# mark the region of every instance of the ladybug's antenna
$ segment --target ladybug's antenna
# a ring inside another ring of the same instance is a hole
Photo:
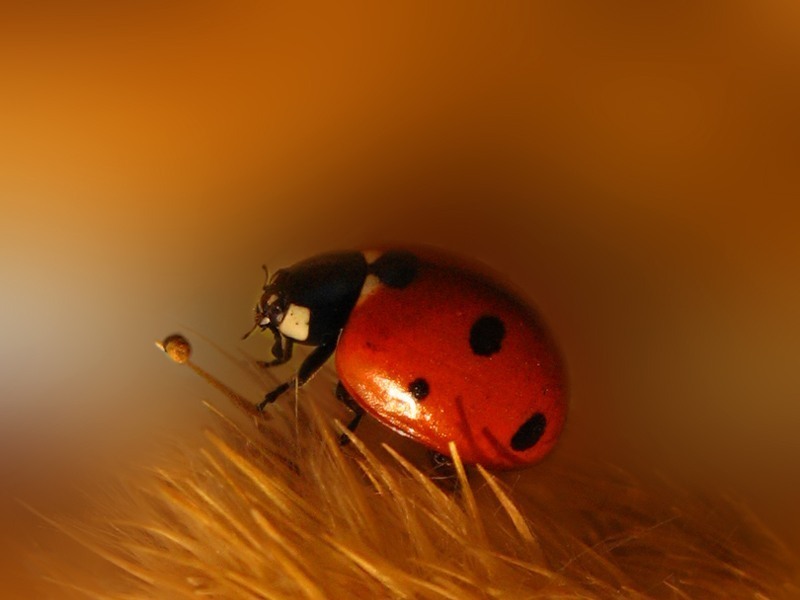
[[[266,265],[267,264],[262,264],[262,268],[265,274],[265,279],[263,289],[267,289],[266,288],[269,282],[269,278],[270,278],[268,269]]]
[[[265,281],[262,289],[265,293],[269,284],[269,272],[266,264],[262,264],[262,269],[265,275]],[[243,335],[242,340],[246,339],[255,332],[259,327],[258,319],[253,328]],[[257,315],[259,311],[259,304],[256,304],[255,310]]]
[[[242,336],[242,340],[244,340],[246,339],[255,332],[258,328],[258,324],[255,325],[255,326]]]

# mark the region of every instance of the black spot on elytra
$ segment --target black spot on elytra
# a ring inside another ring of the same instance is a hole
[[[498,317],[490,315],[484,315],[477,319],[471,327],[469,339],[470,346],[474,354],[481,356],[490,356],[498,352],[501,348],[503,340],[505,336],[505,327],[502,321]]]
[[[369,267],[370,272],[379,278],[381,283],[394,288],[404,288],[412,282],[417,275],[419,268],[419,260],[412,252],[395,250],[385,252],[374,262]]]
[[[511,439],[511,448],[515,451],[520,452],[525,451],[533,447],[539,440],[545,431],[547,423],[546,417],[542,413],[538,412],[521,425]]]
[[[424,400],[429,394],[430,390],[429,385],[426,379],[422,378],[417,378],[408,385],[408,390],[415,399],[419,401]]]

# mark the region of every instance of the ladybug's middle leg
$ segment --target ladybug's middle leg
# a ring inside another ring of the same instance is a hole
[[[272,403],[284,393],[294,386],[301,387],[319,370],[335,351],[336,345],[336,338],[323,342],[312,351],[305,359],[301,365],[296,376],[287,382],[282,383],[273,390],[265,395],[264,399],[256,407],[263,412],[265,405]]]
[[[337,383],[336,392],[337,399],[350,409],[354,415],[350,422],[346,426],[349,431],[353,432],[360,422],[364,414],[364,410],[348,392],[340,381]],[[339,443],[342,447],[350,442],[350,438],[346,434],[342,434],[339,439]]]

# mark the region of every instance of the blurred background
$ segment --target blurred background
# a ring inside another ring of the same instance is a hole
[[[547,318],[569,362],[575,419],[597,434],[597,444],[638,465],[741,494],[788,540],[800,540],[796,508],[800,500],[800,234],[800,7],[791,1],[765,0],[719,4],[669,3],[283,3],[137,2],[3,3],[0,10],[0,469],[6,490],[68,473],[73,455],[107,456],[112,447],[138,444],[199,415],[199,400],[214,394],[187,370],[177,369],[155,350],[152,341],[179,329],[197,342],[196,362],[235,383],[236,371],[202,336],[232,352],[267,353],[268,343],[238,340],[249,327],[262,280],[261,263],[276,268],[315,252],[392,241],[429,243],[482,260],[518,283]],[[242,384],[255,401],[264,391]]]

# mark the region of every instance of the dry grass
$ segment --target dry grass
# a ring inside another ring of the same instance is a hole
[[[308,399],[327,385],[304,390],[298,415],[292,402],[277,403],[266,419],[258,417],[241,398],[221,387],[246,416],[208,405],[214,417],[201,442],[164,447],[159,464],[122,473],[114,486],[92,494],[90,515],[68,518],[41,514],[53,536],[30,555],[41,597],[68,598],[236,599],[413,598],[460,600],[495,598],[792,598],[800,595],[791,582],[791,557],[740,505],[720,497],[700,498],[668,484],[644,484],[614,466],[582,458],[573,461],[561,453],[528,472],[494,476],[479,468],[466,470],[458,463],[459,490],[445,492],[425,471],[387,446],[365,444],[355,437],[348,447],[340,448],[332,421]]]

